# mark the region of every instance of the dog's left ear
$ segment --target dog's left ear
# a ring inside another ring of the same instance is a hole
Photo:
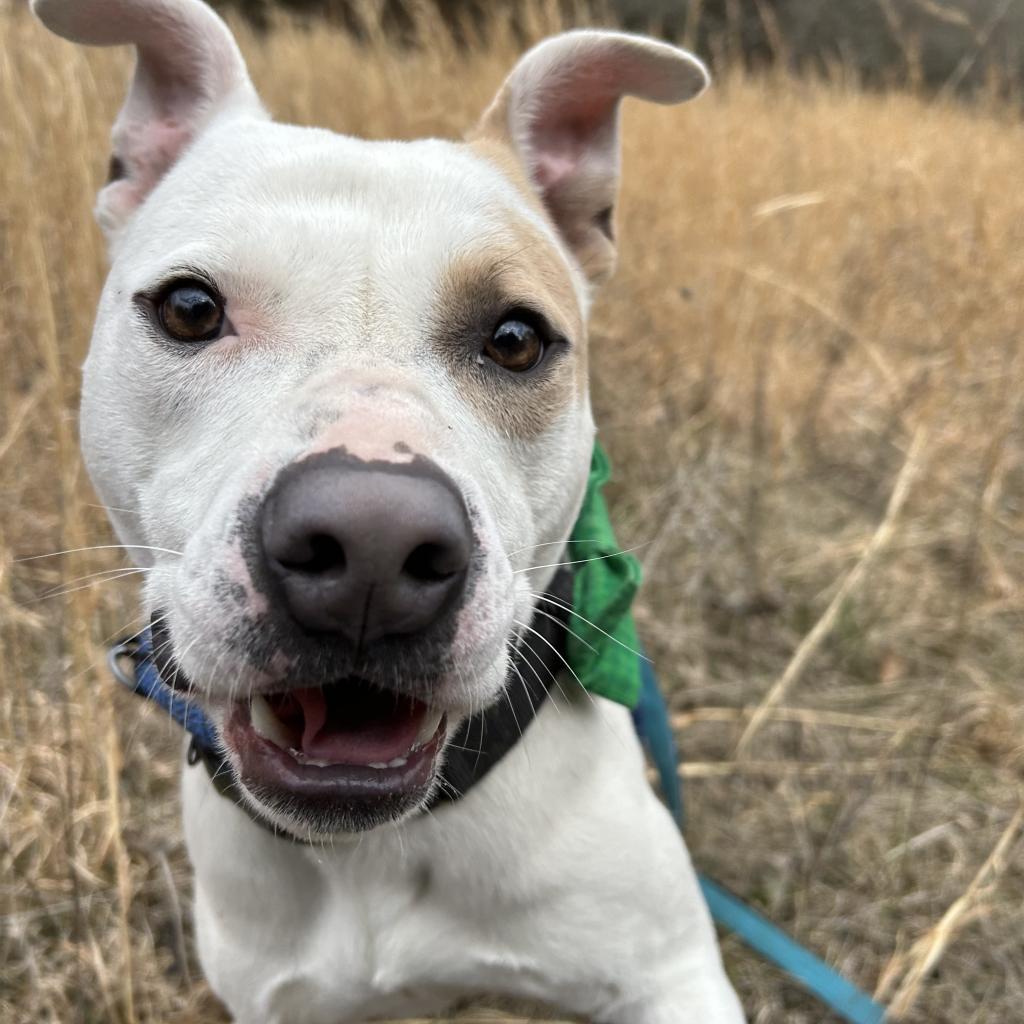
[[[114,236],[184,151],[215,119],[230,116],[266,117],[229,28],[202,0],[31,0],[34,13],[54,33],[71,41],[94,46],[135,45],[137,59],[131,86],[112,133],[113,148],[108,185],[99,192],[95,215],[108,236]]]
[[[544,205],[587,276],[596,284],[609,276],[614,267],[613,215],[619,175],[618,112],[621,99],[628,95],[662,104],[676,104],[696,97],[710,81],[704,65],[687,51],[644,37],[609,31],[577,30],[547,39],[523,55],[470,137],[505,142],[512,147]]]

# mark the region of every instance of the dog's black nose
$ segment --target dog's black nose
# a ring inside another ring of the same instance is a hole
[[[337,449],[296,463],[281,471],[263,505],[260,525],[265,565],[280,584],[286,609],[297,624],[310,631],[340,634],[358,648],[384,637],[417,633],[443,618],[457,603],[464,590],[473,546],[473,534],[465,505],[455,485],[437,465],[421,457],[404,464],[360,461]]]

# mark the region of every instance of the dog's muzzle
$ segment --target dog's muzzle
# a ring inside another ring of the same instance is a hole
[[[255,670],[243,695],[222,705],[221,734],[244,790],[266,808],[280,808],[285,819],[299,818],[319,831],[357,830],[400,815],[428,798],[446,741],[448,712],[444,686],[459,611],[470,590],[475,538],[469,514],[458,487],[436,464],[420,455],[401,461],[365,461],[338,447],[292,462],[280,471],[261,502],[246,512],[246,562],[256,596],[246,630],[236,642]]]

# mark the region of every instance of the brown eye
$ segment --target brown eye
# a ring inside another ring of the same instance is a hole
[[[160,322],[167,334],[176,340],[186,342],[210,341],[218,337],[224,322],[224,310],[222,301],[205,287],[194,283],[181,283],[172,287],[158,304],[158,314]]]
[[[523,372],[531,369],[538,365],[544,353],[544,343],[534,327],[520,320],[508,319],[499,324],[492,336],[484,345],[484,354],[498,365],[512,372]]]

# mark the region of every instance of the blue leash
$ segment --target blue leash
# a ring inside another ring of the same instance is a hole
[[[714,920],[782,970],[849,1024],[882,1024],[885,1019],[885,1008],[719,883],[699,873],[698,880]],[[680,828],[684,825],[684,806],[678,768],[678,753],[665,702],[650,662],[642,659],[642,695],[634,713],[634,722],[638,733],[658,773],[663,797]]]
[[[700,873],[697,877],[714,920],[777,966],[849,1024],[883,1024],[886,1009],[760,914],[718,883]],[[151,632],[148,628],[134,639],[113,646],[107,658],[114,677],[133,691],[160,706],[193,737],[198,746],[214,752],[218,746],[216,732],[200,708],[192,704],[163,680],[153,657]],[[682,790],[677,768],[678,756],[667,708],[650,663],[645,659],[641,661],[643,685],[640,700],[633,713],[636,730],[655,765],[665,801],[681,828],[685,819]],[[122,663],[128,657],[134,664],[129,672]]]

